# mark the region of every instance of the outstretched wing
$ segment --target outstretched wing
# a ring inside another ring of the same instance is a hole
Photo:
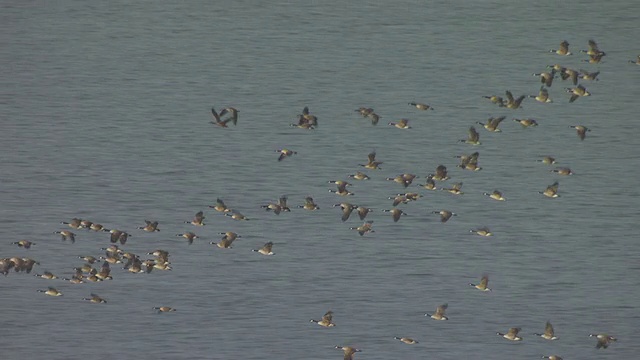
[[[510,103],[514,101],[514,99],[512,93],[508,90],[504,92],[506,93],[505,94],[507,98],[508,102],[510,102]]]
[[[221,122],[220,117],[220,115],[216,112],[215,108],[212,107],[211,109],[212,115],[216,123],[217,121],[217,123]]]
[[[369,163],[373,163],[375,161],[376,153],[377,152],[373,151],[367,155],[369,156],[368,157]]]
[[[545,329],[545,333],[544,334],[550,338],[554,336],[554,330],[552,324],[548,321],[547,321]]]

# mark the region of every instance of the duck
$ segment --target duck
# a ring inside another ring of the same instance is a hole
[[[573,69],[569,68],[564,68],[562,72],[560,73],[562,80],[570,79],[574,86],[577,85],[579,72]]]
[[[569,100],[570,103],[574,102],[577,98],[591,95],[584,86],[580,85],[577,86],[573,88],[566,88],[566,91],[571,94],[572,94]]]
[[[210,244],[215,245],[220,248],[227,249],[228,249],[232,248],[232,244],[236,239],[241,238],[241,236],[234,232],[227,232],[223,233],[220,233],[224,235],[220,241],[216,243],[217,242],[210,242]]]
[[[82,228],[82,219],[78,218],[73,218],[72,220],[68,222],[62,221],[61,224],[65,224],[74,229],[78,229]]]
[[[233,121],[233,118],[229,118],[224,120],[221,120],[221,116],[217,113],[214,107],[213,108],[212,106],[211,111],[213,117],[213,121],[209,122],[212,124],[223,128],[227,128],[228,126],[227,124],[232,121]]]
[[[517,335],[521,329],[522,328],[517,328],[513,327],[509,329],[507,333],[503,333],[497,332],[496,334],[508,340],[515,341],[521,341],[522,339],[523,338]]]
[[[78,256],[78,258],[83,260],[87,262],[89,264],[93,264],[99,261],[99,259],[93,256]]]
[[[412,193],[397,194],[403,196],[409,201],[415,201],[422,197],[420,194],[411,192]]]
[[[407,215],[405,212],[400,209],[396,208],[395,208],[388,210],[389,209],[384,209],[381,211],[391,213],[392,217],[394,222],[398,222],[401,216],[403,215]]]
[[[263,255],[274,255],[273,251],[272,253],[273,242],[270,241],[266,243],[259,249],[257,249],[251,250],[254,252],[256,252]]]
[[[347,177],[352,178],[356,180],[368,180],[371,178],[366,174],[362,172],[358,171],[354,174],[347,175],[349,176]]]
[[[545,332],[541,334],[539,333],[534,333],[534,335],[542,337],[543,339],[550,340],[555,340],[559,339],[554,335],[554,329],[552,325],[549,321],[547,321],[545,327]]]
[[[475,152],[469,155],[463,155],[455,156],[460,159],[460,164],[458,165],[457,166],[463,169],[468,170],[477,171],[481,169],[482,168],[477,166],[478,163],[479,153],[479,152]]]
[[[433,213],[441,215],[440,216],[440,221],[443,223],[447,222],[452,216],[457,216],[457,214],[447,210],[442,210],[438,211],[433,211]]]
[[[423,103],[410,102],[408,104],[418,109],[419,110],[433,110],[435,109],[431,106]]]
[[[617,341],[617,338],[610,336],[606,334],[589,334],[590,337],[596,337],[597,341],[596,348],[598,349],[602,348],[606,349],[611,343]]]
[[[488,237],[493,235],[489,228],[487,227],[484,227],[476,229],[471,229],[470,232],[471,233],[482,236]]]
[[[100,249],[106,251],[106,254],[109,255],[116,254],[114,255],[122,254],[123,252],[117,245],[113,244],[105,248],[102,248]]]
[[[161,230],[157,228],[159,224],[157,221],[152,222],[147,220],[145,220],[146,225],[142,227],[138,227],[138,229],[141,229],[147,232],[158,232]]]
[[[405,337],[394,337],[394,339],[398,340],[406,344],[410,344],[409,345],[413,344],[417,344],[419,342],[411,338]]]
[[[209,205],[209,208],[213,208],[215,210],[219,212],[227,212],[231,210],[225,205],[224,201],[219,198],[216,199],[216,204],[214,205]]]
[[[581,60],[584,62],[587,62],[591,64],[596,64],[600,63],[605,54],[603,53],[599,53],[601,54],[597,54],[589,55],[589,58],[585,60]]]
[[[336,185],[337,187],[341,187],[343,186],[345,187],[350,186],[354,185],[346,181],[342,180],[331,180],[327,182]]]
[[[554,182],[553,184],[548,186],[544,191],[540,192],[542,194],[547,197],[552,198],[556,198],[561,196],[558,193],[559,182]]]
[[[534,74],[531,75],[540,77],[540,82],[544,85],[542,86],[551,87],[552,85],[554,77],[555,79],[556,69],[552,68],[550,72],[532,73]]]
[[[342,210],[342,215],[341,219],[343,222],[348,220],[353,210],[357,209],[357,206],[349,203],[347,202],[343,202],[338,204],[333,205],[333,207],[340,207]]]
[[[599,75],[600,71],[592,72],[582,69],[580,69],[580,73],[579,76],[582,80],[593,81],[598,81],[597,76]]]
[[[260,206],[266,210],[264,211],[272,211],[274,214],[279,215],[282,211],[282,207],[277,203],[270,203],[266,205],[265,205]]]
[[[298,115],[298,121],[299,122],[290,124],[290,126],[300,128],[300,129],[311,130],[315,129],[315,127],[312,122],[311,123],[309,119],[302,115]]]
[[[353,347],[347,346],[336,345],[335,348],[336,349],[342,350],[344,353],[344,360],[353,360],[354,353],[361,352],[363,351],[361,350]]]
[[[97,274],[93,273],[95,274],[90,274],[90,275],[85,277],[86,280],[92,282],[99,282],[104,281],[95,275]]]
[[[464,194],[461,190],[461,188],[463,185],[462,181],[457,183],[455,183],[450,187],[452,188],[443,188],[440,190],[446,191],[452,194],[456,195],[460,195]]]
[[[527,96],[530,98],[534,98],[537,101],[543,103],[551,103],[553,102],[551,98],[549,96],[548,90],[543,86],[541,86],[541,87],[538,94],[536,95],[531,95]]]
[[[303,205],[299,205],[298,207],[307,210],[311,211],[320,209],[320,207],[315,203],[313,198],[311,196],[307,196],[306,198],[305,196],[305,201]]]
[[[42,273],[44,274],[34,274],[34,276],[49,280],[58,279],[58,277],[52,273],[48,271],[46,271]]]
[[[19,268],[20,271],[24,271],[29,274],[32,270],[34,265],[39,265],[41,264],[37,261],[30,258],[22,258],[22,264]],[[18,267],[16,267],[16,270],[18,270]]]
[[[109,232],[110,230],[105,228],[103,225],[96,223],[92,223],[89,227],[89,229],[94,231],[97,232]]]
[[[585,50],[580,50],[581,53],[585,53],[588,55],[601,55],[603,56],[607,54],[600,50],[595,40],[591,39],[588,41],[588,45],[589,49]]]
[[[496,104],[501,107],[504,107],[506,102],[504,100],[502,97],[496,95],[493,95],[489,96],[483,96],[483,98],[489,99],[492,103]]]
[[[447,303],[437,306],[435,314],[431,314],[425,313],[425,316],[427,316],[435,320],[438,320],[443,321],[448,320],[448,317],[444,315],[447,308],[448,308],[448,304],[445,304]]]
[[[404,173],[394,177],[390,177],[386,178],[386,180],[395,182],[403,185],[405,188],[409,186],[416,177],[416,175],[408,173]]]
[[[48,289],[46,290],[37,290],[37,292],[44,293],[45,295],[57,297],[58,296],[63,296],[62,292],[53,287],[48,287]]]
[[[279,149],[275,151],[281,154],[279,155],[278,160],[278,161],[282,161],[284,159],[293,155],[297,154],[297,151],[293,151],[288,149],[282,148],[284,149]]]
[[[503,130],[498,129],[499,124],[507,117],[505,116],[502,116],[498,117],[489,117],[486,123],[479,122],[475,122],[480,125],[481,125],[487,130],[491,132],[500,132]]]
[[[226,107],[221,110],[219,114],[220,118],[226,114],[230,114],[231,118],[230,116],[231,122],[235,125],[236,125],[238,120],[238,115],[239,111],[236,108],[232,107]]]
[[[147,259],[143,264],[143,261],[136,255],[131,256],[133,257],[129,257],[128,256],[127,261],[123,267],[123,269],[127,270],[128,272],[137,274],[146,272],[144,268],[149,260],[153,261],[155,264],[155,260]]]
[[[102,260],[108,263],[112,264],[116,264],[123,263],[118,254],[114,253],[113,253],[112,254],[100,257],[100,260]]]
[[[28,240],[20,240],[16,242],[11,243],[13,244],[26,249],[30,249],[31,247],[32,246],[37,244]]]
[[[562,74],[566,68],[567,67],[562,66],[559,64],[555,64],[553,65],[547,65],[547,68],[549,68],[556,71],[558,73]]]
[[[628,62],[633,64],[640,65],[640,56],[639,54],[635,60],[628,60]]]
[[[405,204],[409,202],[410,201],[405,194],[397,194],[396,196],[392,196],[388,198],[393,200],[392,204],[394,207],[399,205],[400,204]]]
[[[82,274],[76,274],[70,278],[62,278],[62,280],[71,282],[73,284],[79,284],[84,283]]]
[[[111,270],[110,265],[108,262],[104,262],[101,267],[100,271],[95,274],[97,277],[103,280],[110,280],[113,278],[110,274]]]
[[[90,227],[93,223],[92,221],[84,219],[85,220],[81,220],[80,227],[85,229],[89,229]]]
[[[556,168],[549,171],[552,172],[556,173],[560,175],[566,175],[564,176],[572,175],[574,174],[570,168],[566,167],[560,167]]]
[[[337,325],[332,321],[332,318],[333,312],[330,310],[323,315],[322,319],[318,320],[311,319],[310,321],[311,323],[315,323],[321,326],[326,327],[333,327]]]
[[[373,221],[366,221],[363,225],[357,227],[353,227],[349,228],[352,230],[356,230],[359,234],[361,236],[362,236],[366,233],[371,233],[376,232],[372,229],[372,225]]]
[[[507,90],[505,93],[507,99],[505,103],[505,106],[510,109],[517,109],[521,107],[522,100],[527,96],[523,95],[519,96],[518,98],[514,98],[511,92]]]
[[[444,181],[449,179],[448,174],[447,167],[441,164],[437,166],[434,174],[430,174],[429,177],[430,177],[434,180],[439,181]]]
[[[164,261],[168,261],[169,257],[169,252],[166,250],[161,249],[157,249],[152,252],[147,253],[147,255],[151,255],[155,256]]]
[[[472,286],[481,291],[492,291],[492,289],[488,287],[489,278],[488,275],[483,275],[479,284],[475,284],[469,283],[470,286]]]
[[[482,194],[489,197],[492,199],[499,201],[505,201],[506,199],[504,198],[502,193],[498,190],[494,190],[494,191],[490,193],[485,192]]]
[[[541,159],[536,161],[549,165],[556,164],[556,160],[554,157],[550,156],[545,156]]]
[[[591,130],[588,128],[582,125],[571,125],[570,128],[574,128],[575,129],[580,140],[584,140],[586,136],[586,132],[590,132]]]
[[[375,126],[376,125],[378,124],[380,118],[381,118],[378,114],[371,112],[373,113],[367,114],[369,115],[367,117],[371,120],[371,124]]]
[[[302,111],[303,112],[299,116],[302,120],[303,121],[309,124],[314,127],[318,127],[318,118],[310,113],[308,106],[305,106]]]
[[[473,145],[480,145],[481,143],[479,140],[480,135],[477,131],[474,126],[471,126],[468,131],[468,138],[466,139],[459,140],[459,142],[462,142]]]
[[[563,40],[560,44],[559,48],[557,49],[553,49],[549,50],[549,52],[558,54],[559,55],[564,56],[568,56],[573,54],[568,49],[570,44],[565,40]]]
[[[378,166],[384,162],[376,161],[376,153],[377,152],[373,151],[372,152],[368,154],[368,163],[366,164],[359,164],[359,165],[368,169],[382,169]]]
[[[18,272],[22,270],[22,268],[24,261],[21,257],[14,257],[7,259],[3,259],[8,269],[13,268],[15,272]]]
[[[341,196],[347,196],[354,195],[354,193],[346,189],[347,186],[352,185],[346,182],[339,181],[337,182],[333,182],[337,185],[337,190],[330,189],[329,192],[331,192]]]
[[[104,225],[96,223],[92,223],[90,227],[89,225],[89,230],[92,230],[96,232],[109,232],[110,230],[105,227],[104,226]]]
[[[432,174],[430,174],[426,177],[426,181],[425,184],[419,185],[422,187],[428,190],[437,190],[437,187]]]
[[[393,126],[400,129],[411,129],[411,126],[408,125],[408,119],[403,119],[405,118],[401,119],[396,122],[389,122],[388,125]]]
[[[232,210],[229,212],[224,213],[226,217],[227,216],[230,217],[235,220],[242,220],[247,221],[250,219],[238,211],[234,210]]]
[[[162,306],[158,307],[153,307],[154,310],[157,310],[158,313],[170,312],[174,312],[177,311],[176,309],[168,306]]]
[[[364,220],[369,213],[373,211],[373,209],[363,206],[357,206],[356,210],[360,219],[360,220]]]
[[[375,112],[373,108],[360,107],[354,111],[360,113],[361,116],[366,117],[370,114]]]
[[[110,241],[111,243],[115,243],[119,241],[122,245],[126,244],[126,243],[128,239],[131,235],[123,231],[115,229],[112,229],[108,232],[110,233]]]
[[[6,276],[10,273],[9,272],[14,265],[9,259],[5,258],[0,258],[0,274]]]
[[[60,234],[63,241],[69,240],[70,241],[75,244],[75,240],[76,234],[70,231],[64,230],[60,230],[62,231],[57,231],[53,232],[56,234]]]
[[[191,221],[186,221],[183,223],[191,224],[197,226],[204,226],[206,225],[203,221],[205,218],[203,211],[200,211],[196,213],[194,217]]]
[[[189,244],[190,245],[193,243],[194,239],[198,239],[200,237],[195,234],[196,233],[190,232],[184,232],[186,233],[176,234],[176,236],[186,238]]]
[[[13,267],[15,272],[18,272],[26,270],[26,267],[30,265],[30,264],[27,263],[28,259],[26,258],[17,257],[13,257],[9,259],[8,258],[9,266],[9,267]],[[34,260],[33,262],[29,260],[31,264],[31,267],[32,267],[35,262]],[[30,268],[29,271],[27,272],[30,272]]]
[[[83,300],[92,302],[93,303],[107,303],[107,301],[101,297],[93,293],[91,293],[89,298],[83,298]]]
[[[479,171],[483,169],[482,167],[478,166],[477,160],[475,161],[471,161],[464,164],[457,165],[461,168],[465,170],[474,171]]]
[[[173,269],[172,268],[169,262],[160,261],[156,261],[151,268],[165,271],[169,271]],[[148,273],[151,272],[152,269],[148,267],[147,268],[146,272]]]
[[[519,119],[515,118],[513,119],[516,123],[517,121],[521,126],[525,128],[528,127],[533,127],[538,126],[538,122],[536,120],[528,118],[523,119]]]

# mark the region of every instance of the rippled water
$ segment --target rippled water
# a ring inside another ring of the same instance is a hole
[[[40,262],[33,272],[51,271],[63,277],[82,264],[79,255],[100,255],[109,234],[79,231],[76,243],[62,242],[53,232],[64,228],[59,223],[78,216],[133,233],[124,249],[142,255],[158,248],[170,251],[173,271],[134,275],[113,266],[113,281],[76,285],[14,272],[0,279],[0,307],[5,331],[0,338],[0,350],[5,358],[196,359],[340,359],[336,344],[363,348],[355,359],[528,359],[557,353],[567,359],[634,358],[640,349],[633,337],[640,324],[638,218],[637,122],[640,68],[627,62],[639,55],[638,3],[625,1],[556,4],[492,1],[432,3],[418,2],[272,2],[256,6],[255,2],[99,2],[30,3],[4,0],[0,5],[0,108],[2,159],[0,163],[0,257],[32,257]],[[536,94],[540,82],[531,75],[554,63],[601,72],[598,82],[583,82],[593,95],[570,103],[559,78],[550,89],[551,105],[526,99],[521,110],[497,108],[481,96],[505,93]],[[348,227],[361,225],[355,216],[343,224],[335,203],[346,200],[328,192],[328,180],[346,179],[374,148],[383,165],[367,182],[354,182],[348,201],[373,207],[374,232],[361,237]],[[384,178],[406,172],[420,175],[411,188],[425,197],[401,207],[409,214],[396,223],[379,210],[392,207],[387,197],[405,190]],[[462,197],[416,187],[439,163],[448,166],[452,182],[464,182]],[[476,121],[505,114],[501,134],[480,130],[482,145],[476,147],[458,142]],[[210,106],[240,108],[239,124],[226,130],[210,125]],[[252,219],[239,223],[208,208],[219,197]],[[593,37],[608,55],[597,65],[580,62],[587,56],[577,53]],[[320,119],[314,132],[289,127],[305,105]],[[550,153],[576,173],[570,177],[557,176],[536,160]],[[456,155],[480,151],[481,172],[456,169]],[[259,207],[286,193],[293,211],[276,216]],[[596,350],[590,332],[607,332],[621,339],[606,350]],[[226,230],[242,235],[229,251],[210,246]],[[336,328],[325,329],[307,322],[333,309]],[[372,106],[383,118],[375,127],[352,110]],[[449,322],[437,322],[422,316],[447,301]],[[561,340],[550,342],[534,337],[549,319]],[[482,293],[466,285],[488,272],[493,293]],[[510,343],[494,333],[521,326],[524,342]],[[311,194],[322,209],[312,213],[292,207]],[[566,38],[575,56],[563,57],[546,52]],[[537,193],[558,179],[561,198],[547,199]],[[160,232],[151,234],[135,229],[147,219],[160,221]],[[207,226],[200,229],[183,223],[204,209]],[[486,225],[496,234],[491,239],[469,235],[469,229]],[[249,251],[273,240],[275,256],[265,257]],[[568,125],[583,124],[593,129],[582,143]],[[448,208],[459,215],[443,225],[432,211]],[[174,235],[189,229],[203,237],[192,245]],[[512,118],[536,118],[541,126],[523,130]],[[481,194],[497,188],[505,192],[506,202],[494,202]],[[52,299],[35,291],[55,285],[65,296]],[[298,154],[277,163],[275,150],[286,146]],[[436,110],[423,113],[407,105],[411,101],[429,102]],[[413,128],[405,131],[385,125],[404,116]],[[100,305],[81,301],[93,291],[109,301]],[[392,339],[395,335],[413,337],[421,343],[410,347]],[[29,251],[10,244],[22,238],[38,243]],[[177,313],[155,314],[153,306],[174,306]]]

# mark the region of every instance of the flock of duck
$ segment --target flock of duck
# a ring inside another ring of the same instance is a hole
[[[132,273],[149,273],[153,271],[168,271],[172,269],[169,251],[156,249],[144,254],[129,253],[124,248],[132,235],[125,231],[117,229],[109,229],[98,223],[86,219],[74,218],[60,223],[66,228],[54,231],[64,241],[74,243],[78,236],[77,231],[90,231],[110,234],[104,238],[110,245],[100,248],[101,254],[77,256],[83,262],[69,269],[70,275],[66,278],[46,271],[34,275],[43,279],[65,281],[75,284],[113,280],[112,267],[116,266]],[[572,103],[591,94],[580,81],[597,81],[600,73],[574,69],[558,64],[548,65],[548,70],[532,75],[540,78],[541,85],[538,94],[515,96],[507,89],[504,97],[497,95],[483,96],[499,107],[518,110],[525,99],[531,98],[541,103],[552,103],[549,90],[558,78],[572,84],[564,90],[571,95],[567,101]],[[363,224],[349,228],[362,236],[375,232],[372,221],[366,218],[374,209],[343,200],[332,206],[341,210],[340,218],[344,223],[355,212]],[[446,166],[440,164],[418,187],[429,191],[442,190],[458,196],[462,194],[463,182],[458,182],[446,187],[443,183],[450,179]],[[22,272],[30,274],[39,262],[33,258],[16,256],[0,259],[0,273],[6,276],[12,272]],[[406,214],[399,206],[418,200],[423,196],[416,192],[406,192],[390,196],[392,207],[381,212],[389,213],[393,222],[398,222]],[[225,107],[219,113],[212,107],[213,125],[222,128],[238,124],[239,111],[232,107]],[[349,180],[366,182],[371,176],[363,171],[380,169],[383,162],[378,159],[376,152],[372,151],[360,166],[364,170],[348,175]],[[234,220],[244,221],[251,220],[234,208],[228,206],[219,198],[209,208]],[[308,130],[318,128],[318,118],[305,107],[293,127]],[[479,160],[480,153],[476,151],[470,154],[459,155],[459,168],[470,171],[480,171]],[[589,40],[587,49],[580,51],[589,56],[582,61],[591,64],[598,64],[607,54],[600,50],[595,41]],[[328,180],[334,187],[328,191],[346,199],[354,194],[350,189],[354,184],[344,180]],[[261,205],[264,210],[278,215],[291,210],[286,196],[282,196],[276,201]],[[230,231],[220,233],[222,238],[209,243],[221,249],[232,249],[235,240],[243,237],[239,234]],[[409,172],[385,178],[407,189],[418,176]],[[476,123],[490,132],[501,132],[499,126],[506,116],[500,116]],[[605,349],[617,340],[614,336],[600,333],[588,335],[596,339],[596,347]],[[509,341],[523,341],[519,327],[513,327],[495,334]],[[377,126],[381,117],[371,107],[361,107],[354,110]],[[434,312],[423,314],[428,318],[439,321],[446,321],[448,304],[437,305]],[[540,188],[540,195],[550,198],[559,198],[559,181]],[[319,319],[311,319],[310,322],[326,328],[334,327],[333,313],[330,309]],[[480,134],[474,126],[469,126],[467,138],[458,141],[475,146],[480,145]],[[558,340],[551,322],[547,321],[544,332],[533,334],[549,341]],[[311,196],[307,196],[302,203],[294,207],[308,211],[315,211],[321,209]],[[469,283],[470,287],[483,292],[491,292],[488,275],[483,274],[478,284]],[[146,220],[137,230],[151,233],[160,232],[159,222]],[[353,359],[355,354],[363,350],[350,346],[336,345],[336,349],[343,351],[345,360]],[[196,227],[204,226],[205,214],[200,210],[190,219],[183,222]],[[294,149],[273,149],[277,154],[274,160],[281,161],[298,154]],[[273,249],[274,243],[270,241],[251,251],[266,256],[274,255]],[[443,223],[458,215],[449,209],[432,210]],[[559,48],[548,51],[562,57],[572,55],[567,41],[562,41]],[[591,130],[582,123],[569,126],[575,130],[579,139],[583,141]],[[64,296],[54,285],[37,289],[39,293],[55,297]],[[97,304],[107,303],[106,299],[95,293],[91,293],[81,300]],[[483,194],[494,201],[503,201],[507,199],[500,190],[496,189]],[[159,313],[174,313],[177,309],[166,304],[153,304],[152,308]],[[183,238],[190,244],[200,237],[192,230],[174,235]],[[411,129],[408,119],[400,119],[387,124],[402,130]],[[513,118],[523,127],[539,126],[538,121],[531,118]],[[486,237],[494,235],[487,226],[468,230],[474,234]],[[557,167],[549,171],[562,176],[569,176],[574,173],[568,167]],[[408,345],[419,344],[414,338],[399,336],[389,337]],[[431,105],[415,102],[407,103],[420,111],[435,110]],[[22,248],[30,249],[37,244],[28,240],[20,240],[12,243]],[[553,156],[549,155],[537,160],[546,165],[555,165],[556,161]],[[562,360],[560,355],[546,355],[542,357],[552,360]],[[640,65],[640,54],[637,59],[628,62]]]

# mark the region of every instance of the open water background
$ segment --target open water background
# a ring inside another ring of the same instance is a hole
[[[636,337],[640,324],[640,268],[638,164],[639,67],[627,62],[640,54],[640,3],[632,1],[528,2],[496,1],[379,1],[165,2],[146,1],[58,2],[0,1],[0,257],[32,257],[40,262],[33,273],[48,270],[65,277],[82,264],[79,255],[100,255],[109,234],[77,230],[77,243],[62,242],[53,232],[74,216],[133,233],[124,249],[141,255],[159,248],[170,251],[173,271],[135,275],[113,266],[113,281],[77,285],[14,272],[0,279],[1,351],[3,358],[42,359],[341,359],[337,344],[362,348],[356,359],[534,359],[554,353],[568,359],[635,359],[640,350]],[[570,104],[560,78],[550,87],[551,105],[526,99],[519,110],[498,108],[482,95],[536,94],[540,84],[531,74],[553,64],[601,72],[598,82],[582,82],[593,95]],[[344,224],[333,204],[346,200],[328,192],[328,180],[346,179],[374,148],[383,165],[367,182],[352,181],[350,202],[373,207],[374,232],[361,237],[348,228],[362,223],[354,216]],[[379,210],[391,208],[389,196],[405,190],[384,178],[406,172],[419,174],[411,188],[425,197],[401,207],[410,215],[395,223]],[[464,182],[462,196],[424,190],[416,186],[439,164],[448,166],[452,182]],[[474,122],[506,114],[501,133],[489,133],[476,124],[483,144],[476,147],[458,142]],[[226,130],[210,125],[210,107],[234,106],[240,110],[239,124]],[[206,207],[218,197],[253,220],[239,223]],[[305,105],[319,118],[319,127],[311,132],[289,127]],[[607,54],[600,64],[586,64],[580,51],[592,37]],[[576,173],[572,177],[558,177],[536,159],[549,154]],[[480,151],[481,172],[459,170],[456,155]],[[259,207],[286,193],[293,211],[276,216]],[[209,245],[225,230],[242,235],[228,251]],[[596,350],[590,332],[606,332],[620,339],[606,350]],[[307,322],[332,309],[337,327],[326,329]],[[447,301],[449,321],[437,322],[422,316]],[[371,106],[383,117],[376,127],[352,110]],[[524,342],[510,343],[494,333],[521,326]],[[549,342],[534,336],[550,319],[560,340]],[[312,212],[292,207],[311,194],[322,209]],[[468,287],[485,273],[490,275],[491,294]],[[566,39],[575,55],[564,57],[546,52]],[[537,193],[558,179],[561,198],[549,199]],[[205,209],[207,227],[197,228],[183,222]],[[161,232],[149,234],[137,229],[146,219],[159,221]],[[249,251],[273,240],[275,256],[265,257]],[[431,211],[449,209],[459,214],[443,225]],[[471,235],[469,229],[486,225],[496,234],[489,239]],[[203,237],[192,245],[174,235],[189,229]],[[593,129],[582,142],[568,125],[583,124]],[[512,118],[536,118],[541,126],[523,130]],[[385,124],[405,116],[413,128],[405,132]],[[481,193],[498,188],[505,194],[506,202],[491,201]],[[109,301],[99,306],[80,300],[94,291]],[[427,102],[437,110],[423,113],[407,105],[409,101]],[[53,299],[35,291],[54,285],[65,294]],[[286,147],[299,153],[279,163],[274,150]],[[22,238],[38,243],[29,251],[10,244]],[[394,336],[413,337],[421,343],[410,347],[394,340]],[[174,306],[178,312],[156,315],[152,306]]]

